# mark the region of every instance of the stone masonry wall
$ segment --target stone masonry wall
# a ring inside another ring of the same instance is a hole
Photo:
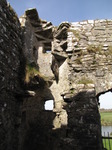
[[[5,0],[1,0],[0,3],[0,82],[0,150],[28,150],[32,149],[37,150],[45,149],[52,150],[102,150],[101,131],[100,117],[98,109],[98,96],[102,93],[112,90],[112,35],[112,20],[91,20],[73,23],[69,23],[65,22],[59,25],[59,27],[55,27],[49,22],[40,19],[36,10],[37,9],[28,9],[20,19],[22,28],[16,14],[11,7]],[[21,50],[24,50],[24,56],[25,54],[27,64],[35,64],[38,74],[35,73],[30,79],[29,83],[25,85],[26,95],[23,91],[23,85],[25,65],[25,59]],[[45,110],[44,105],[45,102],[51,99],[54,101],[54,109],[51,111]],[[23,100],[22,96],[27,96]]]
[[[68,47],[67,51],[70,56],[69,52],[70,53],[71,53],[70,67],[77,72],[77,74],[75,78],[79,79],[77,80],[82,80],[78,78],[77,77],[77,75],[81,73],[93,80],[97,94],[102,92],[107,91],[112,88],[112,83],[110,79],[112,74],[111,71],[112,59],[112,52],[111,54],[112,46],[112,36],[111,38],[112,31],[112,20],[98,20],[92,21],[94,20],[90,20],[88,21],[77,23],[72,23],[68,33],[68,41],[69,39]],[[79,82],[77,81],[75,80],[75,82]]]
[[[68,76],[66,77],[66,81],[68,81],[68,85],[65,90],[64,85],[60,84],[60,79],[56,86],[61,87],[61,91],[58,93],[57,90],[53,90],[54,93],[57,93],[63,98],[59,100],[57,96],[55,101],[60,101],[60,110],[58,110],[58,114],[63,108],[66,112],[68,117],[67,118],[68,122],[66,128],[67,136],[63,140],[65,143],[64,149],[71,149],[82,149],[80,150],[87,149],[102,149],[101,134],[100,120],[100,116],[98,110],[98,103],[97,96],[104,92],[111,91],[112,85],[112,80],[111,82],[112,74],[112,69],[111,71],[112,63],[112,52],[111,54],[112,46],[112,40],[111,36],[112,24],[112,20],[90,20],[86,21],[73,23],[68,23],[66,22],[61,24],[57,29],[54,36],[53,46],[52,53],[58,62],[59,70],[59,76],[61,76],[61,81],[65,82],[65,75],[61,72],[67,72]],[[65,70],[61,69],[60,71],[60,64],[64,64],[66,61],[67,63],[65,67]],[[59,114],[58,116],[59,120],[60,120]],[[50,89],[52,89],[53,84]],[[67,144],[69,141],[69,145]]]
[[[23,29],[24,41],[24,53],[27,60],[26,65],[28,65],[32,64],[32,67],[35,67],[36,71],[36,72],[29,82],[27,86],[27,90],[28,90],[33,93],[34,93],[34,96],[24,98],[22,108],[21,106],[22,115],[22,119],[21,132],[22,136],[21,141],[21,145],[20,150],[43,149],[50,150],[54,149],[54,146],[57,141],[58,140],[53,141],[54,137],[52,137],[53,131],[53,122],[55,115],[54,111],[45,110],[45,102],[48,100],[54,100],[54,98],[49,88],[49,86],[52,82],[54,76],[50,67],[51,58],[51,43],[53,38],[52,27],[53,27],[51,23],[40,19],[38,15],[38,13],[36,9],[30,9],[25,12],[25,13],[20,19],[21,25]]]
[[[24,74],[24,63],[22,62],[25,62],[22,52],[22,34],[20,24],[17,16],[10,5],[4,0],[1,0],[0,3],[0,149],[3,150],[17,150],[19,145],[19,132],[21,121],[20,105],[21,101],[20,94],[22,90],[21,85],[22,87],[22,81]]]
[[[57,28],[50,26],[50,24],[45,21],[40,21],[33,16],[38,16],[35,10],[31,9],[33,10],[28,10],[28,16],[26,16],[30,18],[29,22],[32,27],[30,32],[33,31],[39,45],[37,52],[38,53],[37,62],[39,69],[40,73],[44,75],[50,83],[47,87],[48,92],[54,100],[54,117],[49,113],[52,119],[49,123],[53,125],[51,129],[51,126],[48,131],[50,131],[48,139],[50,138],[54,141],[53,145],[49,143],[48,145],[49,149],[76,149],[83,150],[87,149],[96,150],[102,150],[101,131],[100,116],[98,110],[98,101],[97,97],[103,92],[110,90],[112,86],[112,82],[109,80],[112,76],[111,69],[111,53],[112,48],[111,33],[111,20],[90,20],[81,22],[73,23],[63,23]],[[27,115],[32,113],[34,102],[38,101],[39,103],[36,108],[41,105],[41,112],[43,109],[43,105],[44,97],[40,100],[34,98],[34,100],[31,98],[26,101],[24,107],[28,105],[30,100],[31,109],[27,109],[26,114],[28,120],[34,123],[33,116]],[[45,50],[50,50],[52,45],[52,52],[47,54]],[[52,63],[50,69],[50,59],[52,55]],[[58,137],[58,139],[51,137],[52,134]],[[37,117],[38,119],[38,111],[36,111]],[[54,78],[51,72],[52,69],[54,76]],[[41,119],[41,123],[45,125],[42,120]],[[44,90],[42,95],[45,96]],[[53,36],[54,37],[50,36],[52,32]],[[35,91],[37,96],[38,91]],[[27,23],[25,27],[27,30]]]
[[[39,46],[39,42],[37,40],[35,36],[34,30],[31,24],[30,20],[31,19],[27,17],[26,14],[26,13],[20,18],[19,18],[23,32],[24,34],[23,33],[24,39],[23,37],[24,41],[24,54],[26,58],[28,64],[29,63],[37,63],[38,55],[38,51],[37,51]],[[38,20],[38,15],[37,18]]]

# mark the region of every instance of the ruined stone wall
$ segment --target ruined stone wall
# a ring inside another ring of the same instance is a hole
[[[64,145],[64,149],[74,148],[79,149],[102,149],[101,134],[100,120],[100,116],[98,110],[98,105],[97,96],[104,92],[111,90],[112,86],[111,77],[112,79],[112,72],[111,68],[112,64],[112,55],[111,51],[112,45],[111,31],[112,27],[112,20],[88,20],[88,21],[72,23],[70,24],[66,23],[62,23],[57,29],[54,36],[53,46],[52,53],[58,62],[59,70],[59,74],[62,78],[63,86],[59,81],[55,87],[62,87],[58,94],[63,98],[59,100],[56,96],[55,103],[58,99],[60,102],[60,113],[64,109],[66,112],[68,117],[67,118],[68,122],[66,128],[67,135],[63,139]],[[61,69],[60,71],[60,62],[62,65],[66,62],[65,70]],[[67,72],[66,80],[64,73],[62,76],[62,71]],[[64,86],[65,79],[68,83],[68,86]],[[53,92],[58,90],[52,89],[53,83],[50,90]],[[58,120],[62,120],[60,118],[59,112],[58,116]],[[69,145],[67,144],[69,141]]]
[[[38,55],[38,51],[39,43],[36,38],[34,30],[29,17],[27,17],[27,14],[28,10],[24,15],[19,18],[23,32],[24,34],[23,33],[24,39],[23,37],[24,41],[24,54],[26,58],[27,62],[27,63],[31,64],[29,63],[33,63],[37,64]],[[35,20],[35,18],[34,17],[35,21],[38,20],[38,13]]]
[[[112,20],[98,20],[92,21],[94,20],[89,20],[87,21],[81,22],[71,23],[69,29],[66,31],[68,35],[67,40],[67,47],[63,50],[61,45],[66,41],[61,38],[61,40],[57,37],[54,40],[54,45],[53,54],[54,54],[56,58],[61,56],[62,57],[68,58],[68,63],[70,68],[69,81],[71,81],[73,89],[76,85],[79,81],[81,84],[81,78],[85,76],[85,78],[87,77],[93,80],[93,82],[91,80],[91,84],[94,83],[95,84],[96,92],[99,93],[111,89],[112,83],[108,79],[110,79],[111,75],[111,55],[112,41],[111,34],[112,24]],[[61,35],[57,29],[57,35],[58,37],[58,33],[59,34]],[[64,26],[61,30],[64,32]],[[108,80],[102,80],[100,79],[106,79]],[[107,77],[109,74],[109,78]]]
[[[42,88],[37,88],[39,89],[34,90],[36,94],[34,97],[25,98],[23,102],[22,111],[23,116],[22,121],[22,129],[21,127],[23,138],[21,144],[21,150],[27,150],[34,149],[36,150],[37,148],[40,149],[45,149],[50,150],[48,149],[53,149],[53,144],[56,142],[51,140],[53,140],[52,136],[53,120],[55,116],[55,113],[51,112],[53,111],[45,110],[45,101],[48,99],[53,99],[53,97],[50,91],[46,86],[42,86]]]
[[[1,0],[0,3],[0,68],[0,89],[0,147],[1,150],[29,150],[33,149],[35,150],[39,149],[58,150],[87,150],[102,150],[101,131],[100,116],[98,110],[98,101],[97,97],[103,92],[111,90],[112,86],[111,78],[112,76],[112,39],[111,35],[112,29],[112,20],[91,20],[74,23],[62,23],[58,28],[53,27],[51,23],[40,19],[36,10],[34,9],[27,10],[24,15],[20,18],[21,26],[15,13],[5,0]],[[22,53],[22,48],[28,64],[33,64],[37,70],[30,78],[29,83],[25,83],[24,87],[26,91],[23,92],[22,86],[25,68],[24,64],[25,60]],[[44,106],[44,102],[51,99],[54,100],[54,109],[51,111],[45,110]],[[25,44],[22,46],[22,41]],[[23,95],[26,96],[23,100]]]
[[[22,52],[22,34],[20,24],[18,18],[16,14],[13,10],[11,6],[7,4],[6,0],[1,0],[0,3],[0,149],[3,150],[13,150],[18,149],[19,141],[19,132],[21,121],[20,104],[21,99],[19,96],[22,90],[21,85],[22,87],[22,81],[24,74],[24,60]]]
[[[76,77],[77,79],[76,83],[81,80],[77,75],[80,74],[84,74],[86,78],[87,77],[93,80],[97,94],[108,90],[111,89],[112,85],[112,83],[110,79],[112,74],[111,71],[111,67],[112,63],[111,59],[112,55],[111,51],[112,45],[112,39],[111,35],[112,29],[112,20],[94,20],[96,21],[90,20],[91,21],[87,21],[78,23],[72,23],[68,33],[69,35],[68,39],[70,44],[71,43],[73,44],[69,46],[68,47],[68,54],[71,53],[71,59],[70,63],[71,65],[71,69],[75,70],[77,73]]]
[[[45,128],[45,134],[41,135],[45,137],[48,133],[46,129],[49,131],[49,136],[46,137],[54,142],[52,144],[48,142],[48,148],[59,150],[60,149],[75,149],[86,150],[84,149],[100,150],[102,149],[101,132],[100,116],[98,110],[98,101],[97,97],[103,92],[110,90],[112,85],[110,79],[112,75],[111,70],[111,50],[112,46],[111,33],[111,20],[90,20],[82,22],[72,23],[63,23],[57,28],[53,28],[50,24],[45,21],[36,21],[36,18],[33,16],[37,16],[35,10],[28,10],[29,24],[31,25],[30,32],[34,31],[33,32],[37,40],[38,49],[37,52],[38,53],[37,64],[39,68],[40,73],[46,77],[48,82],[47,86],[43,87],[43,92],[39,89],[35,90],[36,96],[33,98],[29,98],[24,101],[24,105],[23,109],[26,113],[26,123],[27,131],[33,131],[29,124],[30,121],[34,124],[39,117],[40,113],[44,116],[46,120],[46,116],[47,112],[43,113],[43,108],[44,102],[51,97],[54,101],[54,107],[53,112],[49,112],[50,122],[48,123],[49,128]],[[39,130],[40,130],[46,126],[46,121],[44,122],[42,118],[39,121],[42,123],[40,129],[38,123],[36,123],[38,138],[40,138]],[[46,53],[46,50],[52,49],[51,53]],[[44,141],[44,144],[46,138],[40,140],[40,142]],[[25,23],[26,32],[28,27]],[[34,148],[38,147],[39,142],[38,144],[34,146]],[[50,64],[51,60],[50,60],[52,56],[52,63]],[[59,138],[54,138],[53,134],[54,135]],[[30,108],[26,107],[30,104]],[[31,45],[35,45],[35,42]],[[42,146],[46,147],[46,144]],[[27,49],[30,47],[28,45]],[[33,49],[30,50],[33,52]],[[38,105],[35,104],[38,102]],[[24,134],[27,135],[27,132]]]
[[[53,39],[53,31],[52,33],[53,27],[51,22],[48,22],[39,18],[38,13],[36,9],[28,9],[23,16],[19,19],[21,23],[22,29],[23,27],[24,37],[24,53],[27,59],[27,63],[32,64],[30,63],[35,63],[38,67],[39,72],[44,76],[45,76],[48,78],[53,78],[53,76],[52,72],[50,68],[51,56],[51,43]]]
[[[48,86],[52,83],[52,78],[53,80],[54,76],[50,67],[51,57],[51,50],[52,34],[53,36],[52,29],[52,25],[50,22],[44,21],[39,18],[38,13],[36,9],[30,9],[25,12],[25,13],[20,19],[21,24],[23,29],[24,37],[24,53],[27,60],[26,65],[28,65],[32,64],[32,68],[35,67],[36,71],[34,75],[30,78],[29,83],[27,83],[26,87],[30,92],[35,94],[33,96],[24,98],[22,107],[21,108],[22,114],[21,135],[22,133],[21,145],[20,150],[41,149],[52,150],[54,146],[53,138],[52,136],[53,132],[52,130],[53,128],[53,121],[55,117],[55,113],[53,111],[45,110],[45,102],[48,100],[54,100],[54,98]],[[49,53],[45,52],[49,50]],[[35,53],[34,50],[34,46],[35,48]]]
[[[44,54],[44,47],[42,46],[40,46],[38,50],[38,58],[37,63],[39,67],[39,71],[42,75],[46,77],[46,79],[51,80],[53,80],[54,76],[51,69],[52,56],[51,51],[47,53],[46,51]]]

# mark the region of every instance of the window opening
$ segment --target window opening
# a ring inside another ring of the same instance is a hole
[[[50,41],[49,43],[45,43],[43,47],[43,53],[51,53],[52,46]]]
[[[54,106],[54,101],[52,100],[49,100],[45,101],[45,102],[44,106],[45,110],[53,110]]]
[[[51,53],[51,49],[43,49],[43,53]]]
[[[51,51],[52,50],[48,49],[44,51],[47,53],[51,53]]]

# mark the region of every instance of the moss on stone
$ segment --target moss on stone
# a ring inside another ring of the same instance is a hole
[[[111,56],[112,54],[112,46],[110,46],[108,47],[109,53]]]
[[[28,84],[35,80],[35,83],[37,79],[38,81],[41,86],[42,87],[46,85],[50,86],[49,85],[49,78],[45,76],[40,73],[37,66],[33,64],[26,64],[26,68],[25,72],[26,70],[25,75],[25,81],[24,79],[25,84]]]
[[[75,61],[76,61],[77,64],[82,64],[81,56],[80,56],[78,57],[77,57]]]
[[[41,74],[36,67],[37,66],[35,66],[31,64],[27,64],[26,66],[26,70],[25,81],[27,83],[29,83],[31,78],[32,78],[36,75],[37,75],[44,79],[44,78]]]
[[[73,94],[74,94],[75,89],[74,91],[74,89],[70,89],[70,93]]]
[[[87,50],[89,53],[98,53],[96,52],[101,53],[101,51],[103,47],[102,45],[94,46],[96,45],[88,45]]]
[[[84,84],[85,85],[89,84],[93,84],[93,81],[91,79],[84,77],[82,77],[78,82],[78,84]]]

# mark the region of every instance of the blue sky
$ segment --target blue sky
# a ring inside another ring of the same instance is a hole
[[[14,9],[18,15],[19,17],[25,13],[23,12],[29,8],[36,8],[39,14],[40,18],[45,20],[50,21],[54,24],[52,25],[59,25],[62,21],[74,22],[86,20],[99,19],[112,19],[112,0],[8,0],[8,1]],[[104,95],[100,97],[101,107],[102,108],[112,108],[112,94],[107,94],[106,96]]]
[[[91,19],[111,19],[112,17],[112,0],[8,0],[19,16],[20,16],[25,13],[24,12],[24,11],[29,8],[37,8],[40,18],[45,20],[50,21],[55,25],[59,25],[62,21],[74,22]]]

